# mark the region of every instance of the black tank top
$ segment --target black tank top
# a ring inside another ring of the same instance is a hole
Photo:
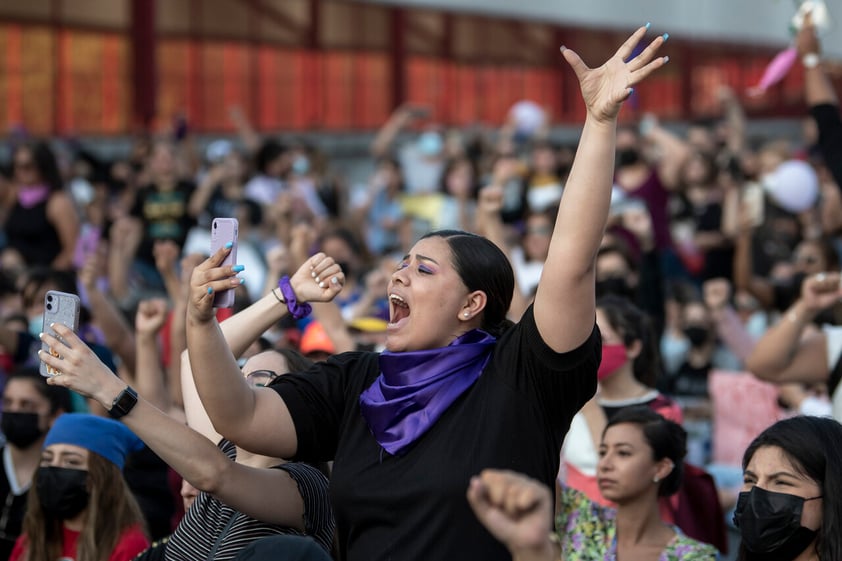
[[[61,251],[61,243],[57,231],[49,221],[47,217],[47,207],[48,199],[30,208],[26,208],[16,202],[7,219],[4,228],[7,238],[7,245],[19,252],[29,266],[49,266]]]

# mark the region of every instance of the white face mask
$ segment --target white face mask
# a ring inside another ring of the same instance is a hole
[[[534,212],[542,212],[551,206],[559,203],[562,196],[563,189],[561,185],[555,183],[531,188],[527,191],[527,201],[530,210]]]
[[[661,340],[660,349],[664,366],[667,372],[671,374],[677,372],[679,368],[685,359],[690,347],[689,341],[685,339],[680,339],[673,337],[670,333],[665,333]]]

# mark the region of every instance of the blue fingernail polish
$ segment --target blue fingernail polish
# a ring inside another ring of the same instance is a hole
[[[650,28],[651,24],[651,22],[647,22],[645,25],[645,28],[648,30]]]
[[[213,289],[212,287],[208,287],[207,290],[207,294],[211,294],[213,293]]]
[[[664,64],[668,63],[670,59],[669,56],[664,56],[663,59]]]
[[[227,249],[231,249],[233,246],[233,242],[229,242],[225,244],[225,248]]]
[[[232,267],[232,271],[236,273],[241,272],[244,270],[244,265],[240,264],[239,264]]]
[[[239,284],[241,284],[241,285],[245,283],[246,282],[245,278],[240,278],[239,280]]]
[[[629,88],[629,95],[631,96],[635,92],[634,88]]]
[[[669,37],[669,33],[664,33],[663,36],[662,35],[664,41],[667,41]]]

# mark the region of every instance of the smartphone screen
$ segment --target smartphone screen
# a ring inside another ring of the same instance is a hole
[[[80,299],[78,295],[51,290],[45,294],[42,331],[50,334],[60,339],[57,334],[50,326],[55,323],[59,323],[68,327],[76,333],[78,329],[80,310]],[[48,377],[60,374],[60,372],[41,361],[39,370],[42,376]],[[60,349],[51,348],[46,343],[42,343],[42,350],[51,354],[56,357],[61,356]]]
[[[232,243],[233,247],[223,262],[221,266],[235,265],[237,261],[238,227],[238,221],[234,218],[215,218],[212,223],[211,242],[211,254],[215,253],[227,244]],[[223,291],[219,291],[214,294],[214,307],[221,308],[229,308],[233,307],[235,292],[233,287]]]

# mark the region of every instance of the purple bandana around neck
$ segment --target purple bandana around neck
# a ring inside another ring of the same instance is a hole
[[[480,376],[491,355],[496,339],[484,331],[473,330],[455,339],[448,347],[428,350],[396,353],[382,352],[379,359],[381,373],[371,386],[362,392],[360,399],[361,412],[376,440],[391,455],[399,454],[429,430],[454,401],[460,397]]]
[[[41,184],[29,185],[19,187],[17,194],[18,201],[22,207],[29,209],[46,200],[49,196],[50,191],[48,186]]]

